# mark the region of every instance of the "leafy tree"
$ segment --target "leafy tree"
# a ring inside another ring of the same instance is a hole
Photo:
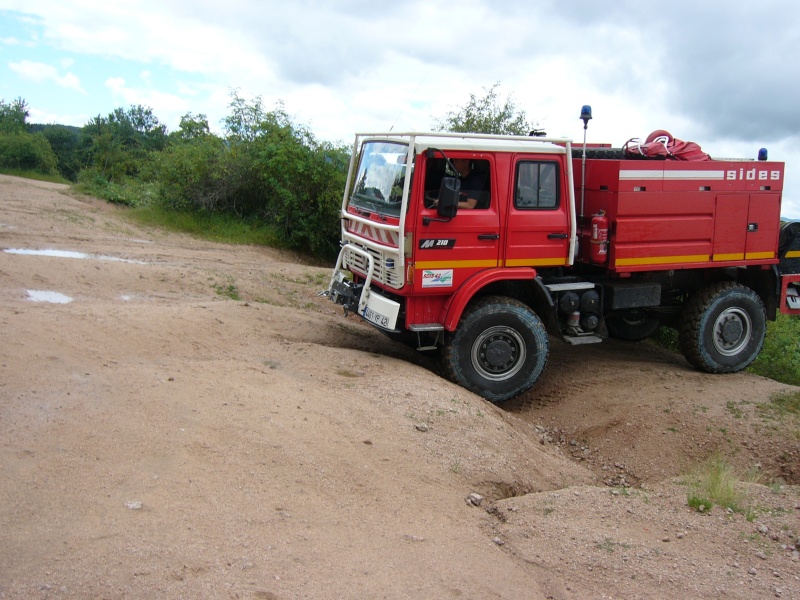
[[[467,104],[456,111],[449,112],[443,119],[437,120],[437,126],[445,131],[469,133],[528,135],[533,128],[532,124],[528,122],[525,112],[518,109],[509,95],[502,104],[497,91],[499,82],[488,89],[484,88],[485,95],[479,99],[472,93]]]
[[[138,149],[146,151],[161,150],[166,146],[167,139],[166,126],[160,123],[153,113],[151,108],[140,105],[133,105],[126,111],[120,108],[115,109],[108,117],[108,122],[114,132],[122,141],[124,146],[130,149]]]
[[[109,182],[122,182],[129,171],[125,154],[123,140],[115,135],[108,120],[98,115],[83,127],[82,146],[86,161],[99,179]]]
[[[235,192],[225,175],[225,164],[228,151],[223,140],[217,136],[209,134],[171,145],[160,154],[157,169],[158,193],[162,206],[168,209],[181,211],[196,210],[211,212],[226,212],[227,197]]]
[[[0,134],[21,133],[26,131],[26,121],[29,116],[29,112],[27,102],[20,97],[9,103],[0,99]]]
[[[256,163],[265,196],[269,199],[264,216],[272,222],[289,245],[294,248],[307,249],[316,254],[329,256],[338,246],[339,224],[339,212],[346,174],[345,166],[348,150],[316,141],[310,130],[301,125],[294,124],[280,107],[271,113],[260,128],[261,134],[255,142],[258,151]]]
[[[179,129],[169,135],[170,140],[174,142],[185,142],[198,139],[210,135],[210,130],[207,117],[205,114],[194,115],[190,112],[182,116],[180,120]]]
[[[49,175],[56,173],[57,159],[47,139],[40,133],[31,133],[27,120],[29,113],[27,102],[19,97],[10,103],[0,100],[0,168],[8,170],[21,171],[34,171]]]
[[[127,177],[135,177],[142,171],[151,153],[163,150],[167,143],[166,125],[160,124],[150,108],[135,104],[127,110],[118,107],[106,117],[97,116],[84,126],[82,146],[86,157],[86,162],[92,165],[98,176],[110,182],[120,183]]]
[[[231,214],[246,220],[254,219],[268,224],[286,246],[327,257],[338,250],[339,212],[349,150],[317,141],[309,129],[292,121],[280,102],[272,112],[265,108],[259,96],[249,102],[233,92],[229,116],[224,119],[225,139],[209,133],[205,115],[186,115],[181,121],[181,130],[172,134],[170,146],[160,154],[158,164],[159,198],[164,207],[177,210],[194,210]]]
[[[224,118],[225,128],[230,138],[241,141],[252,141],[258,136],[264,122],[269,117],[263,105],[261,96],[257,96],[249,103],[243,98],[239,96],[237,90],[232,90],[231,95],[231,100],[230,104],[231,114]]]
[[[245,165],[252,170],[258,185],[245,187],[250,193],[247,197],[252,204],[239,206],[241,209],[265,219],[276,228],[282,239],[292,248],[309,250],[318,255],[332,254],[338,246],[339,224],[339,211],[346,174],[348,150],[317,141],[310,129],[303,125],[294,123],[280,101],[272,111],[265,111],[259,96],[249,104],[234,94],[231,105],[232,113],[225,121],[232,153],[247,159]]]
[[[76,180],[87,191],[112,202],[138,206],[153,199],[169,210],[221,213],[266,225],[285,246],[328,258],[337,252],[340,223],[339,211],[349,157],[349,149],[318,141],[308,127],[295,123],[279,102],[273,110],[266,110],[260,97],[249,101],[232,92],[229,115],[224,119],[224,137],[211,132],[206,115],[188,113],[181,118],[179,129],[169,134],[150,109],[141,105],[116,109],[106,116],[97,115],[81,129],[55,125],[27,125],[28,107],[21,97],[10,104],[0,100],[0,168],[53,173],[57,167],[65,177]]]
[[[61,125],[49,125],[41,127],[41,133],[48,141],[57,158],[57,169],[62,176],[72,181],[76,180],[81,167],[80,140],[80,130],[73,127],[68,127]]]

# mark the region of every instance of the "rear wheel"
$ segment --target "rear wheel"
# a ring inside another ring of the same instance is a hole
[[[719,282],[703,289],[687,302],[679,332],[679,344],[686,359],[697,368],[710,373],[732,373],[746,368],[756,357],[762,348],[766,332],[766,312],[760,297],[750,288],[731,282]]]
[[[538,379],[546,365],[549,348],[549,343],[546,331],[538,316],[525,305],[515,300],[501,297],[488,297],[479,301],[465,313],[457,330],[443,350],[443,368],[451,380],[495,403],[510,399],[529,389]]]

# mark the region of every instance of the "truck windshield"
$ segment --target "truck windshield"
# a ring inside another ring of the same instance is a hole
[[[382,141],[366,142],[362,147],[354,189],[350,199],[350,205],[362,209],[377,213],[381,215],[399,217],[404,183],[407,171],[405,162],[408,148],[406,144]]]

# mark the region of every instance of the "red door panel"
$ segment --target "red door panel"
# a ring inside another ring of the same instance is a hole
[[[508,267],[530,266],[534,267],[563,266],[567,262],[570,232],[568,211],[569,205],[563,159],[559,157],[545,156],[518,156],[515,161],[514,178],[511,184],[512,197],[509,203],[504,263]]]

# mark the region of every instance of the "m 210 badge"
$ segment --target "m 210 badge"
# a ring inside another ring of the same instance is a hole
[[[431,288],[452,287],[453,283],[453,269],[431,269],[422,271],[422,288]]]
[[[419,242],[419,249],[453,249],[455,245],[456,241],[455,239],[420,239]]]

